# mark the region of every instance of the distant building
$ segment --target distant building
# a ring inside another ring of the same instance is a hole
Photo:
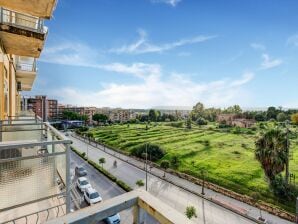
[[[117,109],[115,110],[109,115],[109,119],[113,122],[125,122],[130,120],[130,114],[131,114],[129,110],[121,110]]]
[[[220,123],[225,124],[231,126],[235,126],[243,128],[249,128],[253,126],[257,122],[253,119],[250,119],[242,118],[241,115],[231,114],[221,114],[217,116],[217,122]]]
[[[58,108],[59,119],[63,119],[63,111],[68,111],[76,113],[80,115],[86,115],[88,118],[87,122],[89,123],[87,124],[92,124],[92,117],[96,112],[97,107],[78,107],[70,105],[59,105]]]
[[[32,111],[44,121],[50,121],[57,120],[58,118],[58,101],[54,99],[49,99],[48,100],[46,96],[37,96],[33,97],[23,97],[22,100],[21,104],[22,110],[27,110]]]

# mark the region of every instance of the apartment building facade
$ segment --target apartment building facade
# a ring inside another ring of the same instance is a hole
[[[44,121],[54,121],[58,119],[58,101],[54,99],[49,99],[48,100],[46,96],[37,96],[33,97],[22,97],[21,104],[21,109],[24,110],[32,111]]]
[[[49,19],[51,16],[56,4],[55,0],[34,1],[32,0],[25,1],[19,0],[10,1],[4,0],[0,0],[0,119],[3,119],[15,116],[21,109],[20,103],[22,91],[31,91],[37,73],[36,64],[36,59],[39,57],[44,46],[48,31],[44,24],[44,20],[45,18]]]

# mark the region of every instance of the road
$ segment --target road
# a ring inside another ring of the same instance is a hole
[[[125,193],[125,191],[117,185],[95,169],[84,160],[77,155],[73,152],[71,152],[70,169],[71,174],[73,178],[72,179],[72,198],[73,200],[72,207],[75,211],[77,209],[75,204],[79,204],[80,208],[83,208],[89,206],[84,199],[82,194],[75,184],[77,178],[75,174],[74,170],[77,165],[82,165],[86,170],[88,175],[86,176],[90,183],[92,187],[98,191],[101,196],[103,200],[106,200]],[[120,211],[121,223],[125,224],[129,224],[133,223],[133,213],[132,209],[128,209],[121,212]],[[157,222],[152,218],[148,216],[146,223],[151,224],[156,224]]]
[[[152,194],[171,206],[181,212],[184,213],[187,206],[192,205],[196,207],[198,216],[195,222],[205,224],[220,224],[224,223],[233,224],[242,224],[255,223],[255,222],[214,203],[203,199],[197,195],[183,189],[172,184],[167,181],[154,175],[148,174],[148,191]],[[104,167],[115,176],[130,185],[131,187],[136,188],[135,182],[140,179],[145,180],[145,174],[142,163],[137,167],[130,163],[139,163],[131,158],[123,155],[118,155],[113,151],[101,146],[94,147],[74,137],[70,136],[74,147],[82,152],[86,152],[89,158],[98,163],[99,158],[104,157],[106,160]],[[259,210],[253,207],[243,203],[219,194],[215,192],[205,189],[206,195],[214,194],[212,198],[232,207],[240,212],[248,214],[250,216],[257,218],[259,214]],[[201,191],[200,187],[175,176],[167,174],[166,179],[170,179],[172,182],[176,177],[176,182],[180,182],[181,186],[186,186],[196,192],[200,192]],[[281,219],[266,212],[262,211],[262,215],[272,224],[290,224],[291,222]],[[161,177],[163,172],[153,167],[153,171],[156,173],[160,172],[160,177]],[[112,166],[116,158],[118,167],[116,169]],[[120,156],[122,160],[117,159]],[[127,159],[129,163],[126,162]]]

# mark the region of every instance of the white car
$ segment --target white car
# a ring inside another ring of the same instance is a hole
[[[118,213],[113,215],[109,217],[107,217],[104,221],[105,223],[110,224],[120,224],[120,216]]]
[[[84,192],[86,189],[91,188],[91,185],[88,181],[86,177],[79,177],[77,181],[77,187],[81,190],[79,191]]]
[[[102,201],[102,199],[100,195],[95,189],[91,188],[87,188],[84,193],[84,198],[89,205],[94,204]]]

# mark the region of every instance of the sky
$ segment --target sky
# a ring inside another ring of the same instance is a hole
[[[85,106],[135,108],[149,108],[159,106],[191,106],[200,101],[208,107],[225,107],[236,104],[245,107],[265,107],[269,106],[298,107],[297,91],[298,77],[298,1],[294,0],[147,0],[89,0],[84,2],[77,0],[59,0],[52,19],[46,22],[49,32],[45,46],[38,63],[38,75],[32,91],[23,95],[45,94],[50,98],[58,99],[59,103]]]

